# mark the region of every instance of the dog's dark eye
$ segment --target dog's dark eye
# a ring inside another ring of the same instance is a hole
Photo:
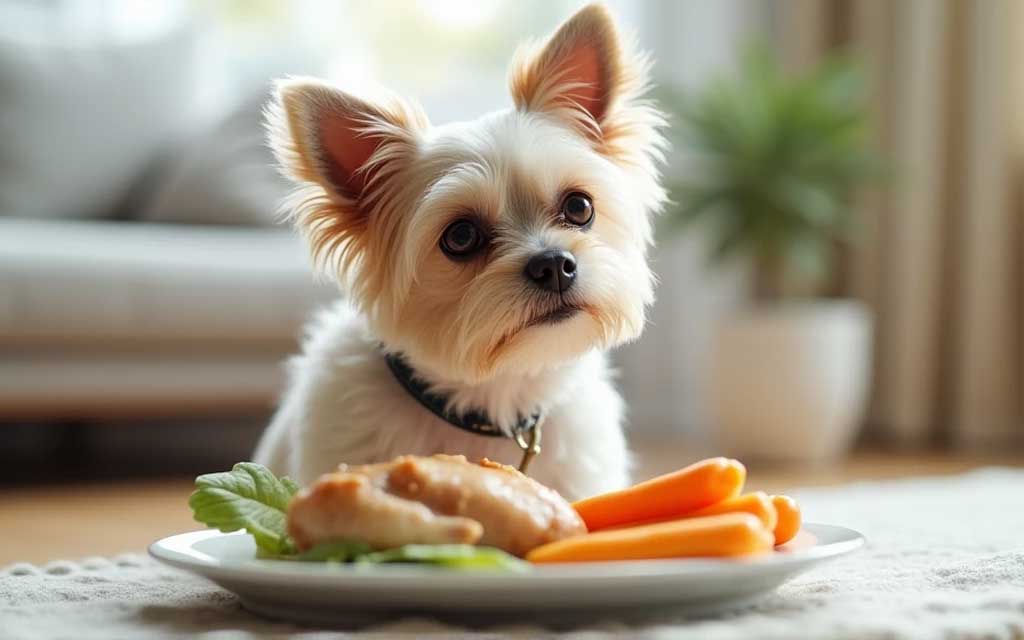
[[[560,213],[567,222],[574,225],[584,227],[589,225],[593,220],[595,214],[593,204],[590,197],[586,194],[581,192],[571,192],[565,196],[562,202]]]
[[[478,226],[471,220],[462,219],[451,223],[445,230],[441,238],[440,245],[445,254],[454,259],[463,259],[469,257],[485,245],[485,236]]]

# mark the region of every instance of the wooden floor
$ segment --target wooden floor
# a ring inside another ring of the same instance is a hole
[[[186,502],[192,487],[191,478],[154,481],[52,486],[34,488],[0,489],[0,531],[4,535],[0,550],[0,567],[15,562],[40,563],[55,559],[74,559],[92,555],[111,555],[127,551],[142,552],[150,541],[166,535],[196,528]],[[750,467],[747,486],[772,492],[781,492],[795,487],[839,484],[862,479],[881,479],[915,475],[936,475],[958,473],[982,466],[995,465],[1023,466],[1021,454],[973,456],[928,453],[906,454],[866,451],[857,453],[843,462],[815,469]],[[680,467],[688,461],[683,452],[662,447],[639,447],[640,477],[646,477]]]

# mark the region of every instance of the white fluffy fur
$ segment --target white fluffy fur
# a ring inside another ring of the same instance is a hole
[[[292,362],[290,384],[280,408],[257,450],[254,459],[305,484],[342,463],[385,461],[401,454],[458,453],[517,465],[521,453],[512,440],[468,434],[435,417],[405,392],[386,366],[380,347],[400,352],[433,389],[449,394],[454,409],[481,408],[503,429],[538,406],[546,412],[543,448],[529,473],[571,499],[620,487],[628,482],[629,457],[622,431],[623,403],[614,388],[603,351],[639,336],[655,282],[646,262],[653,213],[665,198],[654,167],[661,145],[658,115],[642,99],[644,59],[625,57],[607,12],[593,5],[582,10],[512,76],[517,107],[469,122],[430,128],[414,107],[377,108],[312,79],[281,83],[279,101],[270,109],[272,143],[285,171],[303,185],[296,203],[296,221],[350,295],[311,324],[302,354]],[[528,257],[550,247],[572,251],[578,264],[577,284],[561,296],[540,290],[522,276]],[[490,229],[494,239],[485,254],[462,263],[443,256],[437,242],[447,224],[469,214]],[[565,193],[576,189],[591,195],[597,213],[593,226],[585,231],[557,221],[558,204]],[[531,320],[565,303],[583,308],[575,316],[555,324],[530,325]],[[587,112],[573,98],[572,90],[608,82],[588,103],[599,116]],[[575,60],[595,78],[573,78]],[[354,178],[339,169],[362,162]],[[552,86],[551,73],[566,82]]]
[[[343,461],[355,464],[386,460],[402,454],[462,453],[471,459],[486,458],[517,465],[521,452],[511,439],[479,436],[463,432],[434,417],[400,387],[381,356],[375,336],[367,329],[363,316],[341,302],[321,314],[311,326],[304,353],[291,363],[292,381],[281,408],[257,449],[255,460],[279,473],[288,473],[301,483],[311,482]],[[547,406],[549,413],[544,429],[543,451],[531,464],[530,475],[568,496],[579,497],[623,486],[628,480],[627,448],[620,426],[624,406],[613,386],[603,353],[594,352],[534,377],[500,376],[482,385],[458,387],[455,401],[497,412],[510,407]]]

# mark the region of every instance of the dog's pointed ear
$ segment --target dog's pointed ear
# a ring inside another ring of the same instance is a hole
[[[387,104],[375,104],[353,96],[316,79],[297,78],[279,81],[276,86],[276,97],[266,112],[271,145],[284,173],[297,182],[319,184],[336,201],[358,205],[368,199],[416,152],[418,133],[428,126],[421,112],[394,98]],[[362,213],[367,213],[367,207],[358,206]]]
[[[612,17],[603,5],[593,4],[584,7],[563,24],[541,48],[531,47],[518,51],[510,75],[510,88],[516,107],[523,111],[543,111],[583,115],[599,128],[621,97],[627,78],[622,45]]]

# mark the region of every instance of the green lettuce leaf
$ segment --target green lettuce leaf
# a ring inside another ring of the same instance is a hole
[[[465,569],[496,569],[522,572],[529,568],[529,564],[497,548],[458,544],[448,544],[430,545],[410,544],[391,549],[363,554],[354,559],[357,564],[401,563],[410,563],[431,564],[450,568]]]
[[[244,529],[254,538],[259,552],[266,555],[286,555],[295,553],[295,548],[286,530],[286,511],[288,503],[299,489],[298,484],[286,477],[278,479],[268,469],[255,463],[243,462],[235,465],[230,472],[206,474],[196,478],[196,490],[188,500],[195,520],[224,532],[229,532]]]
[[[305,551],[286,558],[301,561],[348,562],[357,559],[371,552],[371,547],[363,541],[329,541],[320,543]]]

